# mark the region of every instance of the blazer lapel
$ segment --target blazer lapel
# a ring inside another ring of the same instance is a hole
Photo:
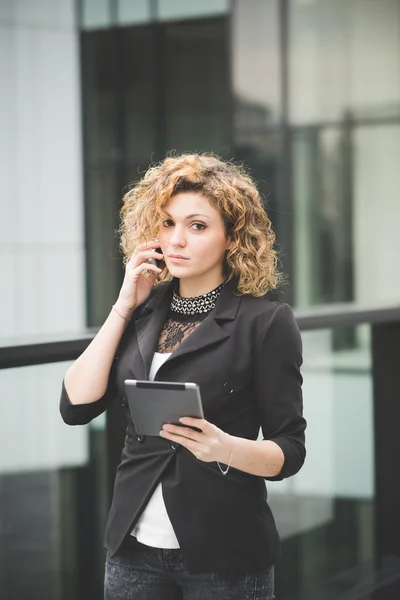
[[[138,374],[143,371],[142,379],[148,379],[151,363],[158,344],[159,336],[163,326],[166,320],[172,296],[174,284],[174,278],[158,292],[153,296],[144,309],[145,315],[135,323],[135,327],[140,354],[143,362],[140,369],[134,368],[138,378],[142,377]]]
[[[235,294],[236,288],[235,280],[230,280],[225,284],[217,301],[214,309],[168,358],[166,363],[179,357],[199,350],[228,338],[231,334],[222,326],[224,321],[235,319],[239,308],[241,297]],[[143,363],[141,369],[135,368],[135,373],[143,373],[143,379],[147,379],[153,357],[156,350],[161,330],[166,320],[172,297],[173,290],[177,281],[175,277],[153,297],[145,307],[145,315],[135,323],[138,345]]]

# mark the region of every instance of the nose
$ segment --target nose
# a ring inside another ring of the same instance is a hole
[[[186,242],[183,228],[176,225],[171,235],[170,242],[171,245],[174,246],[184,247],[186,244]]]

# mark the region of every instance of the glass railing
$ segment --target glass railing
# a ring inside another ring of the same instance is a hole
[[[68,427],[61,419],[57,401],[60,394],[60,383],[69,363],[56,363],[0,370],[1,417],[0,422],[0,598],[54,600],[102,598],[104,554],[102,539],[109,503],[109,490],[106,473],[106,420],[104,414],[85,427]]]
[[[399,370],[392,355],[400,345],[400,307],[377,311],[348,310],[341,307],[296,315],[302,331],[304,350],[304,414],[308,421],[306,463],[297,476],[284,481],[267,483],[269,498],[282,540],[282,558],[276,569],[277,598],[282,600],[388,600],[400,598],[400,529],[395,530],[398,519],[395,507],[400,505],[400,491],[396,478],[399,441],[384,434],[390,430],[391,411],[398,412],[391,383]],[[21,600],[36,598],[43,600],[100,600],[102,596],[105,552],[101,543],[110,502],[113,475],[123,441],[123,423],[118,410],[101,416],[88,426],[68,427],[61,420],[58,405],[62,378],[72,359],[79,354],[95,333],[87,333],[74,339],[0,347],[0,597]],[[382,411],[388,411],[387,420],[382,434]]]
[[[304,357],[304,413],[308,422],[307,437],[307,460],[297,477],[268,485],[271,507],[275,515],[283,544],[283,560],[277,571],[277,584],[282,598],[298,598],[299,589],[308,598],[331,599],[333,580],[353,570],[355,578],[370,572],[375,560],[374,531],[374,448],[373,399],[370,342],[370,329],[366,324],[352,327],[307,331],[303,333]]]

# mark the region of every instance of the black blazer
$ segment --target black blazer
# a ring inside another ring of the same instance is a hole
[[[90,404],[71,405],[63,384],[60,409],[65,422],[72,425],[87,423],[105,410],[114,399],[119,399],[125,407],[128,422],[124,448],[116,476],[113,499],[106,531],[105,544],[111,554],[115,553],[138,520],[157,485],[161,479],[166,508],[181,548],[183,559],[190,572],[249,572],[272,565],[279,555],[279,538],[271,511],[267,503],[267,494],[264,478],[231,468],[225,477],[216,464],[197,460],[189,451],[162,438],[137,436],[124,398],[124,382],[125,378],[148,379],[149,369],[170,304],[174,280],[155,285],[148,301],[135,311],[122,337],[110,373],[108,388],[103,398]],[[205,418],[231,435],[256,440],[261,426],[264,439],[272,440],[283,449],[285,460],[280,476],[265,479],[282,479],[298,473],[305,459],[305,421],[302,415],[301,373],[302,351],[301,337],[290,307],[264,298],[235,294],[235,282],[230,280],[224,287],[213,310],[157,371],[156,380],[164,381],[195,382],[200,386]]]

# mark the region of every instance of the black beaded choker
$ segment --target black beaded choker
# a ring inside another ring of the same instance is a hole
[[[170,307],[171,310],[177,313],[189,315],[199,314],[211,311],[214,307],[224,285],[224,282],[215,289],[200,296],[194,297],[188,297],[188,298],[180,296],[174,289],[173,296]]]

